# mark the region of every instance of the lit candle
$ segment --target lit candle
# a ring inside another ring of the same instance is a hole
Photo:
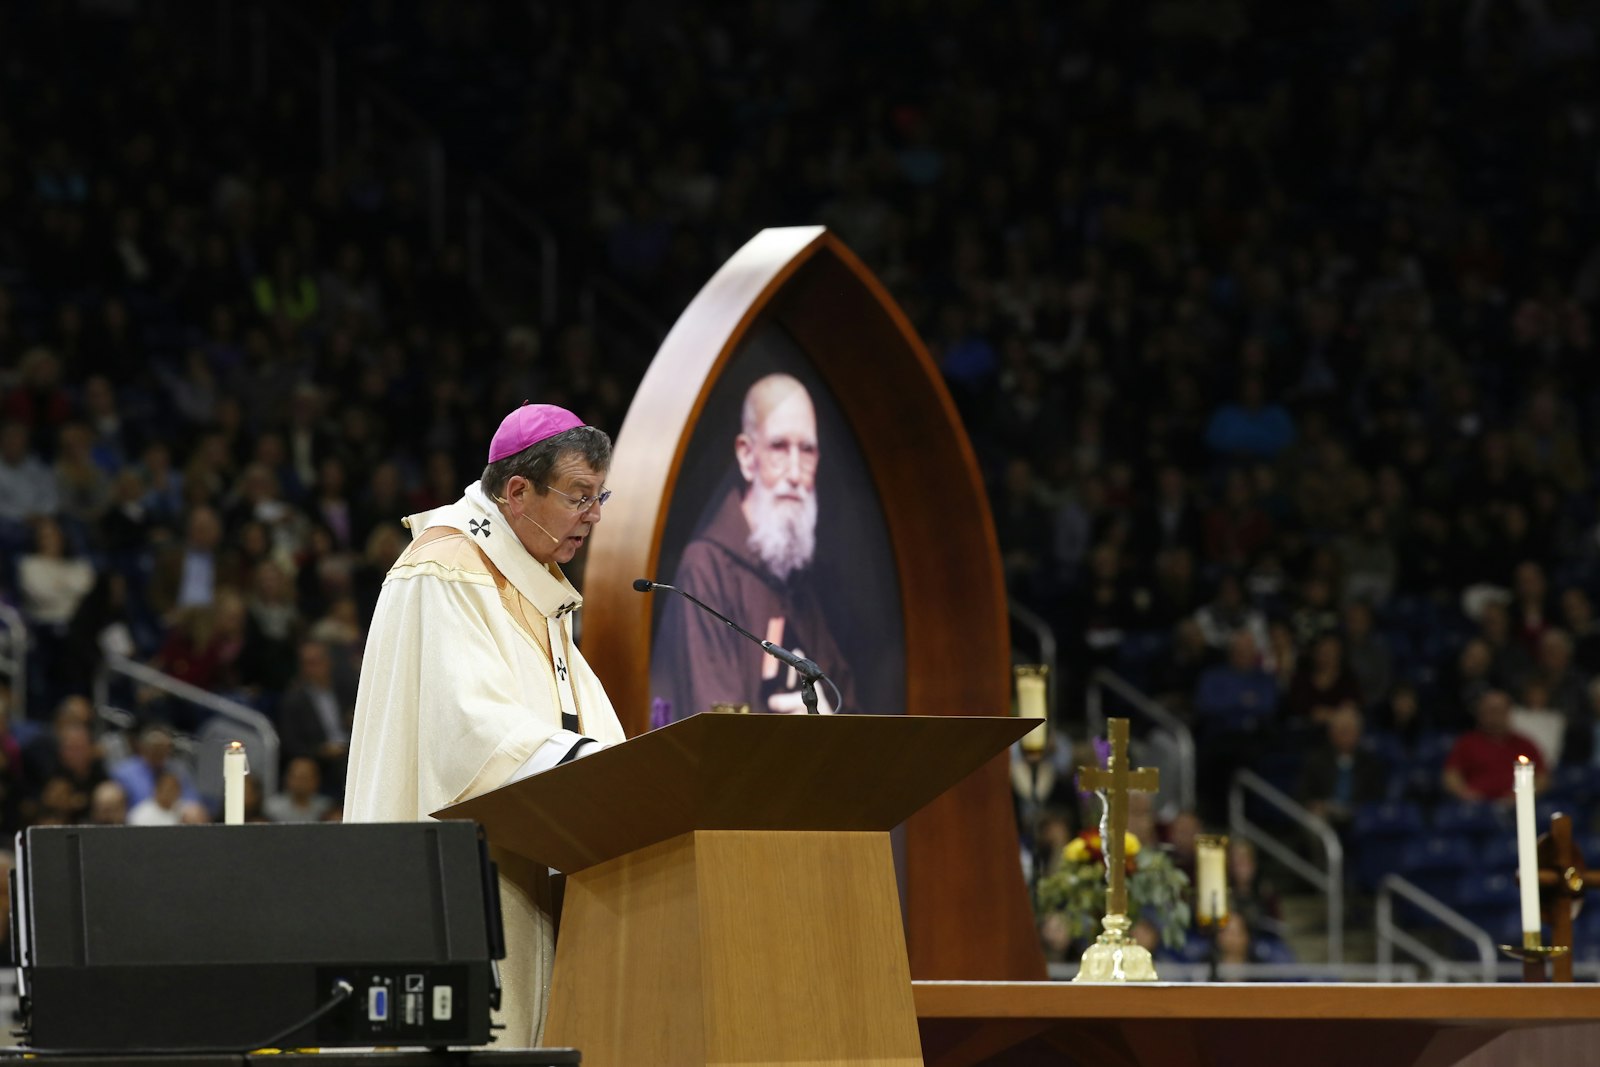
[[[1534,767],[1526,756],[1519,756],[1514,773],[1514,790],[1516,810],[1517,847],[1522,927],[1526,938],[1529,934],[1536,943],[1540,939],[1541,925],[1539,906],[1534,801]]]
[[[234,741],[229,743],[224,755],[224,822],[228,825],[239,825],[244,823],[244,779],[248,772],[247,756],[242,742]]]
[[[1225,923],[1228,916],[1226,863],[1228,840],[1226,835],[1197,835],[1196,841],[1196,919],[1200,926]]]
[[[1042,664],[1014,667],[1015,684],[1018,713],[1020,717],[1040,720],[1039,724],[1021,738],[1024,751],[1037,752],[1044,749],[1047,738],[1047,680],[1048,668]]]

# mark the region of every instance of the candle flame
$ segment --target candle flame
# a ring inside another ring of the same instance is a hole
[[[1529,758],[1525,755],[1518,755],[1517,759],[1519,764],[1525,765],[1530,763]]]
[[[241,751],[244,747],[241,741],[231,741],[228,746],[230,751]]]

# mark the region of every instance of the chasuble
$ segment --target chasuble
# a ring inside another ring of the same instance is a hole
[[[556,565],[541,565],[523,547],[475,482],[457,503],[405,519],[415,539],[387,574],[369,630],[352,733],[345,815],[352,822],[410,821],[572,758],[586,740],[614,745],[626,739],[609,699],[571,638],[572,614],[583,601]],[[538,1046],[541,1041],[553,956],[550,883],[547,867],[493,848],[499,868],[507,957],[502,966],[501,1044],[506,1047]]]

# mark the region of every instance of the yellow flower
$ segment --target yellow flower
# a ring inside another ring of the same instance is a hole
[[[1089,861],[1090,855],[1087,843],[1082,838],[1073,838],[1065,847],[1063,853],[1064,860],[1074,863],[1083,863]]]
[[[1126,859],[1130,859],[1136,856],[1140,850],[1141,846],[1139,839],[1131,832],[1125,832],[1125,840],[1124,855]]]

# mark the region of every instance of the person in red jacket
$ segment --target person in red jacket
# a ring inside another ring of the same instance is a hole
[[[1462,800],[1511,804],[1513,797],[1513,770],[1519,756],[1525,755],[1536,767],[1536,791],[1544,791],[1549,781],[1543,755],[1533,741],[1511,730],[1511,699],[1503,690],[1491,689],[1479,696],[1476,708],[1477,727],[1459,736],[1448,756],[1443,770],[1442,785],[1449,794]]]

